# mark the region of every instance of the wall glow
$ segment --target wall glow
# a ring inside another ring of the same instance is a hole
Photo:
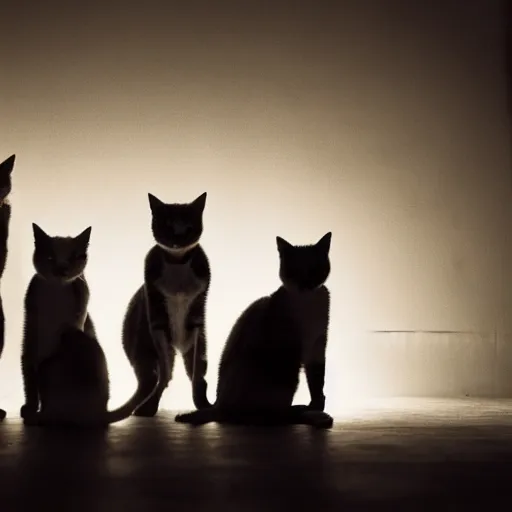
[[[90,223],[93,227],[87,276],[91,291],[90,310],[107,357],[111,374],[112,405],[120,403],[134,391],[135,377],[122,349],[120,335],[123,315],[131,295],[142,281],[143,258],[152,241],[149,227],[150,213],[146,193],[137,191],[138,185],[102,204],[101,192],[88,200],[81,192],[93,184],[78,180],[67,188],[55,207],[37,211],[24,197],[33,196],[37,189],[30,184],[25,190],[20,185],[25,166],[21,157],[17,172],[17,191],[12,200],[19,212],[12,227],[23,241],[17,252],[14,246],[11,252],[20,257],[21,279],[12,280],[14,263],[9,266],[10,281],[4,286],[4,295],[16,286],[19,302],[31,276],[32,238],[30,220],[37,222],[50,234],[70,234],[74,236]],[[252,191],[247,202],[266,195],[265,212],[252,216],[250,207],[234,197],[231,212],[228,194],[220,195],[215,186],[218,176],[210,180],[203,178],[201,184],[209,193],[204,221],[205,227],[203,245],[209,256],[212,269],[212,284],[207,313],[210,368],[208,374],[210,398],[214,399],[218,360],[225,339],[238,314],[252,300],[276,288],[278,262],[275,235],[283,232],[295,244],[315,241],[329,223],[328,218],[317,220],[308,228],[301,228],[299,237],[293,218],[293,207],[281,211],[282,220],[278,220],[279,204],[270,209],[269,195],[264,192],[265,183],[259,184],[257,179],[247,188]],[[165,161],[155,165],[155,177],[145,172],[146,190],[156,192],[164,200],[189,201],[198,195],[195,184],[173,186],[172,181],[159,167],[166,168]],[[10,341],[3,370],[10,373],[8,394],[2,393],[7,408],[16,409],[22,399],[19,369],[16,361],[19,357],[19,343]],[[190,386],[180,357],[176,359],[175,378],[161,404],[173,408],[188,408],[192,406]],[[9,340],[16,340],[13,316],[20,322],[23,318],[10,307]],[[332,325],[332,339],[343,339],[335,316]],[[329,349],[332,359],[338,358],[339,346],[334,340]],[[314,197],[303,195],[302,204],[315,201]],[[339,242],[333,242],[333,268]],[[339,301],[333,293],[333,309],[339,309]],[[335,282],[338,271],[334,268],[332,278]],[[23,206],[32,212],[33,217],[25,210],[21,211]],[[86,169],[78,176],[87,177]],[[274,225],[272,231],[262,227]],[[67,209],[74,213],[65,215]],[[332,371],[328,378],[332,382]],[[336,388],[336,381],[330,387]]]
[[[212,284],[207,313],[209,353],[209,399],[214,399],[218,360],[225,339],[238,314],[254,299],[275,289],[278,284],[276,234],[294,243],[309,243],[332,230],[332,305],[326,389],[328,410],[336,415],[350,399],[370,394],[381,384],[359,352],[360,333],[374,329],[445,329],[492,332],[512,332],[506,312],[512,304],[504,283],[511,282],[503,261],[510,261],[511,204],[502,61],[497,57],[503,35],[497,2],[473,3],[464,11],[456,0],[445,1],[442,9],[403,0],[396,12],[381,3],[355,0],[322,11],[240,12],[212,20],[207,8],[201,13],[174,6],[173,13],[122,9],[113,25],[103,5],[100,17],[93,2],[77,27],[47,8],[35,22],[9,5],[8,19],[17,19],[16,33],[31,33],[30,38],[1,31],[0,66],[12,71],[2,78],[0,160],[16,152],[9,261],[2,285],[7,321],[6,347],[0,365],[0,406],[17,416],[22,400],[20,354],[23,295],[33,271],[31,222],[36,222],[50,234],[74,235],[92,225],[88,279],[91,290],[90,310],[109,363],[113,408],[130,396],[136,383],[121,346],[121,322],[130,296],[142,282],[143,258],[151,243],[148,191],[165,201],[190,201],[207,190],[203,243],[212,267]],[[172,409],[192,408],[191,389],[180,358],[176,359],[175,377],[161,403]],[[310,399],[303,381],[296,401]]]

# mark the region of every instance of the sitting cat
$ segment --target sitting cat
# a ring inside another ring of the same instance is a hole
[[[107,367],[104,353],[96,339],[94,326],[88,313],[89,289],[84,275],[91,230],[90,226],[76,237],[50,237],[39,226],[33,224],[35,247],[33,261],[36,272],[30,282],[25,298],[25,326],[22,351],[22,368],[25,396],[25,403],[21,409],[21,415],[27,425],[59,425],[104,426],[128,417],[139,404],[152,393],[152,389],[138,387],[134,395],[125,405],[114,411],[108,411],[109,383]]]
[[[14,154],[0,164],[0,281],[5,269],[7,257],[9,228],[11,213],[11,207],[8,200],[8,197],[11,191],[11,174],[13,170],[15,161],[15,156]],[[0,358],[4,349],[5,326],[5,322],[2,299],[0,295]],[[6,417],[6,412],[0,408],[0,422]]]
[[[156,243],[149,251],[145,259],[144,270],[144,283],[137,291],[131,300],[125,317],[123,332],[123,348],[136,374],[139,385],[149,388],[158,370],[161,377],[156,391],[149,400],[135,410],[134,415],[151,417],[157,413],[161,397],[172,378],[175,356],[177,351],[182,354],[187,374],[192,384],[194,405],[199,409],[211,406],[207,398],[207,384],[205,378],[207,367],[205,321],[205,310],[210,281],[210,269],[207,257],[199,243],[203,228],[202,219],[206,198],[206,192],[189,204],[167,204],[148,193],[152,217],[152,230]]]
[[[332,417],[323,411],[325,400],[324,394],[325,358],[329,317],[329,292],[324,284],[330,272],[329,254],[331,233],[327,233],[315,245],[293,246],[280,237],[276,238],[280,261],[280,278],[283,284],[275,292],[252,303],[241,315],[235,324],[227,340],[220,360],[216,402],[212,408],[176,415],[176,422],[200,424],[211,422],[241,424],[307,424],[322,428],[330,428],[333,423]],[[304,364],[311,400],[308,406],[291,406],[299,381],[299,374]]]

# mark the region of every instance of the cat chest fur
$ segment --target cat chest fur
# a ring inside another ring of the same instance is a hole
[[[62,327],[66,324],[70,324],[75,326],[80,329],[83,329],[86,313],[85,311],[79,311],[77,302],[71,286],[57,283],[52,283],[40,282],[31,291],[34,295],[34,302],[37,306],[34,310],[30,312],[30,321],[35,323],[38,335],[37,340],[38,348],[37,346],[38,360],[41,361],[50,356],[54,351],[59,341],[59,333]]]
[[[294,321],[298,327],[301,334],[302,358],[304,364],[323,358],[323,351],[322,346],[317,344],[318,339],[327,332],[328,326],[329,294],[326,288],[322,287],[309,292],[289,292],[288,297],[289,305]]]
[[[191,347],[193,343],[192,333],[186,329],[186,324],[190,308],[192,304],[199,294],[204,291],[206,287],[206,283],[197,277],[189,262],[184,263],[165,263],[162,268],[161,274],[156,284],[160,292],[164,296],[167,310],[167,315],[169,320],[172,339],[172,345],[182,353],[186,353]]]

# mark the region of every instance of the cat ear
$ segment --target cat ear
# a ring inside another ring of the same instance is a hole
[[[13,170],[16,156],[13,154],[8,158],[0,164],[0,174],[4,174],[3,175],[7,174],[11,174],[12,170]]]
[[[83,246],[86,247],[88,246],[90,239],[91,232],[92,228],[88,227],[76,237],[75,236],[75,240]]]
[[[277,246],[278,250],[280,253],[287,249],[288,249],[293,246],[292,245],[281,237],[277,236],[276,238]]]
[[[41,228],[35,223],[32,223],[33,232],[34,236],[35,242],[42,242],[50,238],[48,234]]]
[[[148,192],[148,196],[150,207],[153,212],[164,205],[164,203],[155,196]]]
[[[191,203],[194,208],[195,208],[202,213],[204,211],[207,194],[205,191],[203,194],[202,194]]]
[[[322,250],[323,252],[328,253],[330,249],[330,246],[332,234],[333,233],[329,232],[323,236],[317,243],[316,246]]]

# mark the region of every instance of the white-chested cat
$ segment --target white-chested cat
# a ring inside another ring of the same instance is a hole
[[[88,249],[91,231],[90,227],[75,237],[50,236],[37,225],[33,224],[35,246],[33,261],[36,272],[29,284],[25,298],[25,325],[22,352],[22,370],[26,403],[21,407],[21,415],[26,425],[92,426],[102,427],[130,416],[134,409],[150,396],[153,390],[139,386],[132,397],[122,407],[108,412],[109,388],[109,377],[105,355],[96,338],[94,326],[88,311],[89,289],[84,274],[88,258]]]
[[[9,228],[11,213],[11,207],[8,198],[12,188],[11,175],[14,167],[15,159],[15,155],[12,155],[0,164],[0,281],[2,279],[6,264],[8,249],[8,242]],[[0,358],[2,354],[5,340],[5,320],[1,295],[0,296]],[[0,422],[7,416],[4,410],[0,408]]]
[[[178,415],[175,421],[197,425],[212,422],[253,425],[306,424],[321,428],[331,428],[334,419],[324,411],[325,401],[324,391],[325,363],[329,317],[330,295],[325,283],[330,273],[329,251],[332,233],[327,233],[315,245],[295,246],[277,237],[282,286],[270,295],[256,300],[241,314],[231,331],[222,354],[219,368],[216,403],[211,408]],[[292,402],[299,383],[299,373],[304,366],[311,399],[310,404],[293,406]]]
[[[208,259],[199,242],[203,231],[203,215],[207,193],[203,194],[190,203],[164,203],[152,194],[148,194],[152,218],[152,233],[156,243],[149,251],[144,262],[144,283],[136,292],[129,303],[123,326],[123,347],[140,384],[158,382],[157,390],[149,400],[135,410],[134,415],[150,417],[157,413],[162,394],[172,379],[176,352],[181,352],[187,374],[191,382],[194,405],[198,409],[210,407],[207,395],[207,384],[205,378],[207,370],[207,349],[205,327],[205,312],[210,280],[210,269]]]

